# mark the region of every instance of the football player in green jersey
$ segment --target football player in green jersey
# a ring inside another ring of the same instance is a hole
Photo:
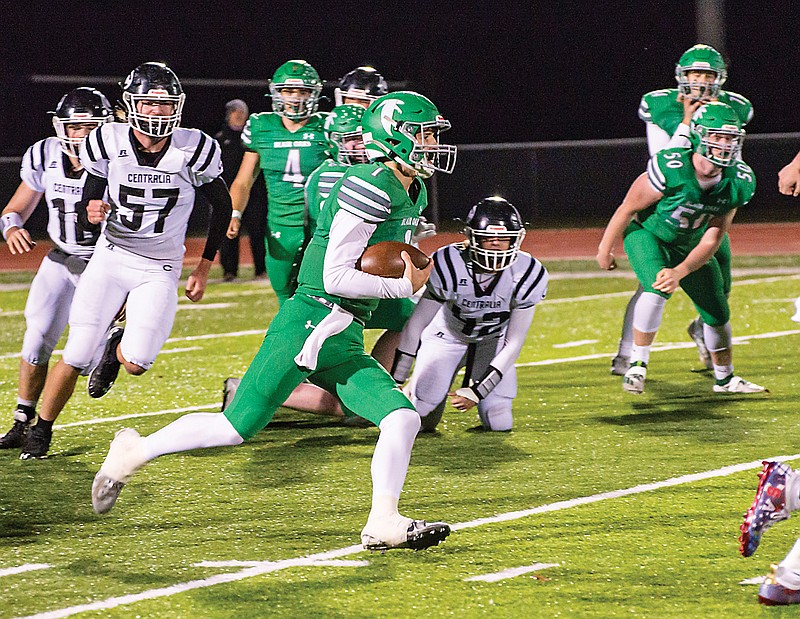
[[[276,70],[270,83],[273,112],[254,113],[250,116],[242,133],[242,141],[246,149],[239,170],[230,190],[233,201],[233,214],[227,233],[228,238],[235,238],[239,233],[241,214],[245,209],[253,183],[259,172],[263,170],[268,195],[266,255],[267,273],[280,305],[293,294],[299,265],[299,253],[305,240],[304,184],[308,175],[327,157],[323,126],[325,114],[317,111],[322,83],[316,70],[304,60],[289,60]]]
[[[363,348],[363,326],[379,299],[409,297],[426,283],[433,265],[417,270],[406,253],[401,254],[406,266],[402,278],[381,278],[355,269],[356,262],[368,245],[388,240],[409,241],[426,200],[426,189],[420,179],[430,177],[436,171],[451,172],[455,163],[455,147],[439,143],[439,133],[450,126],[430,100],[414,92],[398,92],[383,96],[372,103],[362,119],[363,137],[371,163],[351,166],[332,189],[302,261],[297,292],[280,307],[233,400],[223,413],[195,413],[184,416],[151,435],[143,438],[132,428],[118,432],[91,488],[93,507],[99,514],[109,511],[129,478],[148,461],[165,454],[197,448],[240,444],[264,428],[290,393],[304,378],[336,394],[343,405],[378,425],[380,432],[371,464],[372,507],[360,539],[366,549],[410,548],[421,549],[438,544],[451,532],[448,525],[403,517],[398,510],[398,500],[405,480],[413,444],[420,427],[419,415],[388,373]]]
[[[755,173],[739,158],[744,135],[739,118],[731,107],[721,102],[709,102],[695,111],[690,132],[692,148],[671,148],[660,151],[650,159],[646,172],[636,179],[607,226],[598,249],[597,260],[601,268],[610,270],[616,267],[613,251],[615,242],[624,234],[624,249],[644,291],[635,305],[633,320],[634,342],[631,353],[631,366],[623,376],[623,388],[630,393],[643,393],[651,345],[655,338],[666,302],[679,285],[685,290],[704,320],[704,338],[712,359],[715,378],[714,392],[761,393],[764,388],[735,376],[733,371],[730,315],[723,275],[715,255],[729,228],[737,209],[750,201],[755,189]]]
[[[726,65],[720,53],[708,45],[698,44],[687,50],[680,58],[674,73],[679,88],[657,90],[647,93],[642,97],[639,109],[639,116],[646,124],[648,147],[651,157],[664,148],[690,147],[689,135],[691,120],[695,111],[704,103],[718,100],[726,103],[734,109],[743,128],[753,117],[753,109],[749,101],[741,95],[721,89],[727,77]],[[640,286],[627,305],[617,354],[612,361],[611,374],[624,375],[630,365],[630,356],[633,343],[633,310],[643,290]],[[708,369],[712,369],[712,361],[704,342],[702,318],[698,317],[689,325],[688,332],[698,347],[700,359]],[[730,243],[726,235],[715,257],[722,269],[727,294],[730,290]]]

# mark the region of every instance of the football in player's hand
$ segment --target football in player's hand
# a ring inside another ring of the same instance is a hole
[[[401,252],[406,250],[413,264],[419,269],[426,268],[431,259],[426,254],[412,245],[395,241],[383,241],[368,247],[356,263],[356,268],[366,273],[383,277],[396,278],[402,277],[405,270],[405,264],[401,257]]]

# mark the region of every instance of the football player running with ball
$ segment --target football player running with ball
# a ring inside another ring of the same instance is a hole
[[[345,406],[376,424],[380,430],[371,465],[372,507],[360,539],[366,549],[410,548],[421,549],[438,544],[450,533],[449,525],[402,517],[397,508],[421,418],[384,368],[364,351],[363,326],[379,299],[409,297],[426,283],[433,265],[418,270],[404,253],[405,271],[401,278],[384,278],[359,271],[354,266],[367,246],[386,240],[403,241],[409,239],[428,200],[423,180],[437,171],[451,172],[455,163],[456,147],[439,143],[439,133],[451,127],[431,101],[415,92],[396,92],[374,100],[362,118],[363,138],[371,163],[351,166],[332,189],[302,262],[297,292],[280,307],[268,330],[262,346],[249,367],[234,398],[224,413],[198,413],[186,415],[151,435],[143,438],[132,428],[118,432],[92,485],[93,509],[101,514],[112,508],[123,486],[144,463],[164,454],[199,448],[240,444],[264,428],[295,387],[305,378],[336,395]]]
[[[266,266],[269,279],[280,305],[295,292],[300,256],[306,237],[306,221],[304,195],[304,187],[307,177],[327,158],[323,124],[326,115],[317,111],[322,87],[322,83],[316,70],[304,60],[290,60],[276,69],[269,86],[273,111],[251,114],[242,133],[242,141],[246,150],[236,177],[231,186],[233,210],[227,233],[228,238],[235,238],[239,232],[242,214],[246,207],[252,186],[261,169],[264,174],[268,197],[266,248]]]
[[[676,66],[675,73],[678,88],[657,90],[647,93],[642,97],[639,109],[639,116],[646,124],[648,148],[651,157],[665,148],[690,147],[689,135],[692,116],[701,105],[710,101],[720,101],[732,106],[743,128],[753,117],[752,104],[744,96],[721,89],[727,78],[726,65],[720,53],[708,45],[699,44],[692,47],[681,56]],[[630,356],[633,343],[633,310],[643,290],[640,285],[627,305],[617,354],[612,361],[611,373],[622,376],[630,366]],[[697,346],[701,362],[709,369],[714,368],[704,340],[702,318],[698,316],[688,327],[688,333]],[[715,256],[721,269],[726,295],[731,292],[731,253],[729,240],[726,234]]]
[[[20,173],[21,183],[0,217],[2,232],[12,254],[22,254],[30,251],[34,244],[24,225],[44,195],[48,208],[47,232],[54,246],[42,262],[31,284],[25,308],[26,328],[20,362],[17,404],[12,428],[0,438],[0,449],[23,448],[23,452],[32,453],[24,449],[35,413],[35,408],[44,386],[52,353],[67,324],[70,308],[77,283],[93,252],[100,232],[99,227],[89,224],[85,211],[78,208],[87,174],[79,158],[83,142],[91,130],[113,119],[113,111],[104,94],[94,88],[79,87],[64,95],[53,113],[53,122],[57,137],[50,137],[33,144],[24,154]],[[102,352],[102,346],[98,346],[92,359],[95,363]],[[45,435],[46,420],[36,433]]]
[[[467,242],[448,245],[436,251],[432,256],[435,266],[424,293],[402,333],[391,374],[400,385],[406,381],[415,357],[414,373],[407,388],[410,397],[421,417],[423,431],[433,431],[441,419],[448,394],[454,408],[464,412],[476,406],[483,430],[508,431],[513,428],[512,403],[516,395],[517,384],[514,364],[520,353],[532,321],[536,304],[545,298],[549,276],[544,266],[535,258],[520,249],[525,233],[520,214],[512,204],[500,197],[491,197],[480,201],[468,213],[465,230]],[[458,390],[448,393],[457,371],[466,364],[464,382]]]
[[[88,173],[83,192],[89,224],[106,225],[77,287],[69,317],[70,333],[61,359],[52,369],[45,384],[38,428],[45,420],[47,432],[31,432],[22,456],[41,457],[48,452],[52,425],[73,393],[78,375],[88,367],[108,325],[126,301],[126,329],[114,328],[108,337],[102,358],[89,377],[89,395],[99,398],[110,389],[122,365],[129,374],[141,375],[151,368],[172,327],[177,307],[177,288],[182,266],[186,231],[197,191],[202,192],[212,206],[210,229],[202,259],[187,280],[186,295],[194,303],[204,295],[208,273],[230,217],[230,197],[221,175],[220,149],[217,142],[199,130],[179,127],[185,96],[177,76],[163,63],[144,63],[133,70],[124,81],[122,95],[128,123],[106,123],[89,133],[79,156]]]
[[[692,148],[671,148],[660,151],[649,161],[646,172],[636,179],[608,224],[598,248],[597,261],[602,269],[610,270],[617,267],[613,252],[615,243],[624,235],[625,251],[644,291],[636,303],[633,319],[634,343],[631,353],[631,366],[622,378],[625,392],[643,393],[651,347],[661,322],[665,304],[675,290],[681,285],[704,320],[704,338],[711,356],[716,383],[713,387],[714,392],[735,393],[764,392],[765,388],[734,375],[730,313],[722,271],[714,256],[728,231],[737,209],[750,201],[755,190],[755,176],[751,168],[739,158],[744,135],[736,112],[724,102],[710,102],[699,108],[693,116],[690,134]]]

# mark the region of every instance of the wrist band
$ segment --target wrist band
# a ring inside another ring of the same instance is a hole
[[[7,214],[0,216],[0,230],[2,233],[4,239],[6,239],[8,230],[14,227],[21,228],[23,227],[24,223],[20,215],[16,212],[12,212]]]
[[[238,210],[232,210],[231,218],[240,219],[242,218],[242,212]]]

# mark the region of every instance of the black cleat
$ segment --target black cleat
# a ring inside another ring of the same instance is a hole
[[[24,446],[21,451],[20,459],[25,460],[42,458],[46,457],[52,438],[52,430],[42,430],[37,424],[31,428]]]
[[[35,416],[34,412],[30,418],[26,413],[19,405],[14,412],[14,422],[12,428],[4,435],[0,439],[0,449],[6,449],[19,448],[23,446],[28,435],[32,420]]]
[[[93,398],[99,398],[105,395],[112,387],[118,375],[121,364],[117,357],[117,348],[124,332],[124,327],[117,326],[112,328],[107,337],[106,343],[102,357],[98,364],[90,373],[87,385],[89,395]]]
[[[423,520],[412,520],[408,526],[403,539],[387,539],[382,536],[371,533],[369,525],[361,532],[362,546],[367,550],[384,552],[390,549],[406,548],[416,550],[421,550],[440,544],[451,532],[449,524],[438,522],[429,524]]]

